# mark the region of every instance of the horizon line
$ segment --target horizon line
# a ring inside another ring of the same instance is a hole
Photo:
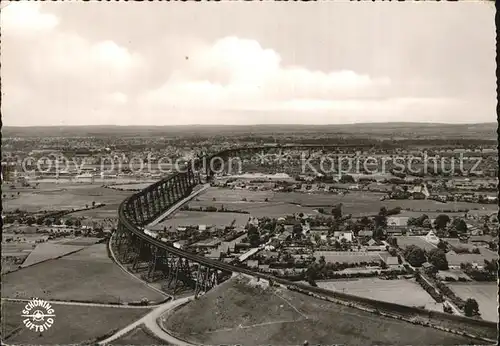
[[[162,125],[143,124],[141,125],[131,124],[127,125],[113,124],[104,124],[96,125],[98,124],[60,125],[2,125],[3,128],[18,128],[41,127],[181,127],[185,126],[188,127],[199,126],[203,127],[220,126],[234,126],[238,127],[253,126],[344,126],[367,125],[379,124],[380,125],[387,124],[385,125],[396,124],[404,124],[409,125],[413,124],[444,125],[465,126],[470,125],[484,125],[498,123],[493,121],[487,122],[465,123],[450,123],[442,122],[412,121],[408,122],[402,121],[392,121],[390,122],[370,122],[348,123],[327,123],[323,124],[305,123],[275,123],[235,124],[184,124]]]

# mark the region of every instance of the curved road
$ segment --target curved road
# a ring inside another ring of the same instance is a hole
[[[157,321],[160,316],[172,309],[193,299],[194,296],[191,296],[171,301],[161,305],[140,319],[119,331],[110,337],[100,342],[99,345],[105,345],[127,334],[139,326],[143,324],[159,338],[170,344],[181,346],[195,346],[184,341],[180,340],[169,334],[159,327]]]

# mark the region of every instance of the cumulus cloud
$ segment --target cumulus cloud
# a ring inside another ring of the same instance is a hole
[[[59,19],[54,15],[46,13],[42,13],[40,10],[41,5],[37,3],[27,2],[18,2],[14,3],[10,3],[2,8],[1,21],[2,33],[10,33],[18,35],[26,35],[35,34],[41,31],[51,30],[59,24]]]
[[[2,12],[2,24],[5,20],[6,26],[2,28],[2,78],[5,100],[2,106],[6,120],[17,120],[20,112],[26,123],[36,123],[43,119],[54,119],[54,123],[84,123],[89,121],[98,123],[104,119],[111,119],[116,115],[114,107],[128,103],[128,96],[124,92],[116,90],[132,83],[134,77],[141,69],[143,62],[140,54],[133,52],[111,40],[92,41],[73,31],[60,30],[58,17],[52,14],[42,12],[38,3],[11,3]]]
[[[392,84],[388,77],[375,78],[347,70],[324,72],[311,70],[297,66],[283,66],[280,55],[272,49],[263,48],[257,41],[232,37],[218,39],[213,45],[198,50],[194,56],[190,57],[189,62],[183,69],[176,70],[168,80],[160,87],[145,93],[141,99],[142,104],[159,107],[166,106],[181,108],[204,108],[241,110],[288,109],[297,105],[297,109],[307,109],[306,104],[321,104],[325,107],[335,104],[334,100],[339,100],[356,97],[372,97]]]

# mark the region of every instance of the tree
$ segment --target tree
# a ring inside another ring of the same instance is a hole
[[[45,226],[50,226],[52,224],[52,220],[48,218],[44,221]]]
[[[95,207],[96,202],[94,201],[92,201],[92,207]]]
[[[379,213],[374,218],[375,224],[375,228],[384,228],[384,230],[387,226],[387,210],[385,207],[381,207]]]
[[[321,236],[319,234],[315,233],[314,235],[314,239],[316,243],[319,243],[321,239]]]
[[[257,247],[260,243],[260,236],[257,227],[252,224],[250,224],[248,228],[248,238],[251,246],[253,247]]]
[[[410,245],[410,246],[406,248],[404,252],[404,256],[406,259],[410,264],[411,265],[415,267],[420,267],[426,260],[425,252],[420,248],[414,245]]]
[[[294,224],[293,229],[293,233],[295,238],[300,238],[302,235],[303,228],[299,221],[298,222]]]
[[[344,175],[342,175],[339,181],[341,183],[355,183],[355,179],[350,175],[346,174]]]
[[[341,218],[342,216],[342,203],[339,203],[334,206],[331,212],[334,218],[335,219],[337,220]]]
[[[444,251],[446,251],[447,247],[447,246],[446,242],[445,242],[440,239],[437,245],[438,249],[440,249]]]
[[[35,223],[35,219],[32,217],[28,217],[26,220],[26,224],[29,226],[33,225]]]
[[[318,275],[318,271],[316,267],[316,263],[311,263],[308,267],[305,273],[305,277],[308,282],[313,286],[317,286],[315,282],[315,278],[316,279]]]
[[[396,248],[398,247],[398,245],[397,238],[395,237],[391,237],[387,239],[387,242],[392,246]]]
[[[10,224],[15,222],[15,218],[14,217],[10,215],[6,215],[4,219],[4,223],[6,224]]]
[[[448,263],[447,261],[445,252],[441,249],[434,249],[429,252],[428,258],[428,262],[434,265],[435,268],[439,270],[448,270]]]
[[[467,226],[466,222],[462,219],[458,218],[455,218],[453,221],[452,225],[455,230],[456,230],[458,234],[462,234],[467,232]]]
[[[416,221],[417,219],[413,217],[409,217],[407,221],[407,226],[416,226]]]
[[[471,317],[475,315],[479,314],[479,308],[478,304],[476,300],[472,298],[468,298],[465,303],[464,310],[466,316]]]
[[[68,219],[65,221],[65,225],[69,227],[73,226],[73,221],[72,219]]]
[[[383,228],[379,227],[373,231],[373,239],[376,240],[380,240],[384,238],[385,237],[385,233]]]
[[[439,214],[434,221],[434,225],[437,230],[444,230],[450,221],[451,221],[449,216],[445,214]]]
[[[422,226],[423,227],[429,229],[433,228],[432,227],[431,223],[429,219],[425,219],[424,221],[423,219]]]

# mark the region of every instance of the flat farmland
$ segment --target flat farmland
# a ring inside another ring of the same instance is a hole
[[[24,255],[29,255],[33,250],[36,246],[36,244],[26,243],[2,243],[1,245],[2,253],[2,257],[8,256],[12,256],[21,254]]]
[[[247,214],[219,212],[208,212],[186,211],[180,211],[175,213],[172,218],[163,221],[152,228],[157,230],[161,230],[165,227],[169,228],[171,227],[175,229],[180,226],[195,225],[204,225],[229,226],[235,219],[235,226],[245,226],[251,216]]]
[[[202,207],[213,206],[219,208],[222,206],[227,209],[234,210],[239,210],[246,211],[250,213],[248,216],[259,217],[274,217],[276,218],[301,212],[310,214],[315,213],[316,208],[310,207],[304,207],[284,202],[252,202],[246,201],[228,202],[220,203],[222,202],[196,201],[189,202],[189,207]]]
[[[68,245],[49,243],[42,243],[37,245],[35,249],[28,256],[21,266],[21,267],[25,267],[33,265],[40,262],[48,260],[57,258],[80,250],[84,248],[84,246]]]
[[[140,190],[144,189],[154,183],[153,181],[151,182],[142,182],[138,183],[122,184],[113,185],[108,188],[115,189],[131,190],[142,189]]]
[[[470,298],[474,298],[478,302],[479,308],[479,312],[481,313],[481,317],[486,320],[497,322],[499,321],[498,312],[498,287],[496,283],[485,283],[473,282],[465,283],[457,282],[448,284],[454,293],[464,300]]]
[[[414,245],[423,249],[427,251],[429,251],[436,248],[436,246],[428,242],[421,236],[398,236],[397,239],[398,246],[404,249],[405,248]]]
[[[264,202],[266,198],[271,199],[275,193],[272,191],[252,191],[244,189],[232,189],[224,188],[210,187],[202,194],[197,197],[201,202],[207,201],[212,202],[214,197],[218,203],[226,203],[242,201],[243,198],[245,198],[249,201]]]
[[[91,205],[94,200],[97,203],[103,203],[117,207],[131,192],[125,191],[120,191],[101,187],[100,185],[94,184],[43,184],[37,189],[21,192],[20,196],[16,198],[3,203],[3,207],[5,211],[13,211],[18,208],[30,212],[35,212],[43,210],[68,210],[74,208],[81,208],[87,205]]]
[[[84,218],[81,223],[84,225],[92,225],[92,220],[100,220],[107,219],[118,218],[118,210],[119,204],[124,200],[120,200],[115,203],[98,208],[81,211],[74,212],[67,215],[76,218]],[[89,221],[86,220],[88,217]]]
[[[41,334],[31,331],[24,327],[20,314],[25,304],[16,302],[2,302],[2,336],[7,336],[7,338],[2,337],[3,341],[9,344],[16,344],[25,345],[32,344],[41,345],[74,344],[92,340],[111,332],[114,330],[118,330],[139,319],[151,310],[147,308],[118,308],[52,304],[55,312],[54,323],[51,328]]]
[[[389,302],[410,306],[418,306],[435,307],[435,302],[431,296],[417,283],[412,280],[384,280],[376,278],[362,278],[358,279],[339,280],[323,281],[317,281],[319,287],[334,291],[338,291],[367,298]],[[439,311],[442,311],[442,307]]]
[[[458,210],[478,208],[477,212],[485,214],[496,212],[498,208],[494,205],[481,205],[464,202],[456,202],[442,203],[430,200],[380,200],[385,194],[376,192],[358,191],[351,191],[345,195],[322,192],[308,193],[294,192],[252,191],[244,189],[240,190],[235,190],[224,188],[216,188],[212,187],[188,204],[192,207],[200,207],[214,206],[219,208],[223,205],[227,209],[243,210],[250,212],[252,216],[261,217],[278,217],[295,213],[313,213],[315,209],[321,207],[329,211],[334,204],[343,203],[343,213],[355,216],[376,215],[382,206],[389,209],[397,207],[413,209],[417,211],[403,211],[404,216],[419,216],[424,212],[428,214],[435,210],[434,217],[440,214],[439,210]]]
[[[498,211],[498,207],[494,204],[480,204],[468,202],[449,202],[443,203],[432,200],[386,200],[382,202],[392,208],[398,206],[402,208],[408,208],[412,209],[416,211],[422,210],[421,214],[427,211],[451,210],[455,211],[467,209],[471,210],[471,214],[473,209],[479,209],[474,212],[481,212],[484,214],[490,214]]]
[[[44,262],[4,275],[2,279],[2,296],[14,298],[38,297],[44,299],[86,301],[90,302],[107,303],[138,301],[145,297],[151,301],[161,301],[165,298],[160,294],[152,290],[120,269],[107,255],[106,244],[95,244],[80,251],[61,258]]]
[[[382,259],[378,252],[347,252],[325,251],[314,251],[314,255],[318,260],[321,256],[325,256],[325,261],[333,263],[337,262],[341,263],[345,262],[350,263],[369,262],[374,261],[379,261]],[[389,254],[385,253],[386,257]]]

